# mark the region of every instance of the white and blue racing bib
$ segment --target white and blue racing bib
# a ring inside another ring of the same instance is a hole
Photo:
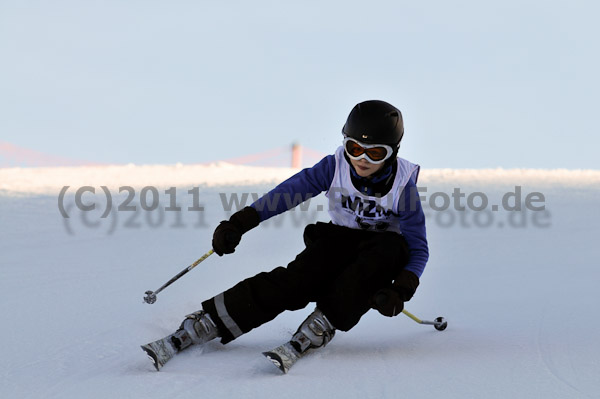
[[[329,214],[333,223],[355,229],[366,229],[376,231],[390,231],[402,234],[398,215],[400,207],[399,203],[401,195],[410,179],[416,184],[418,178],[419,166],[401,158],[397,158],[398,166],[392,188],[385,196],[379,197],[365,195],[356,189],[351,180],[351,165],[345,160],[343,147],[339,147],[335,153],[336,166],[334,176],[331,185],[325,194],[329,201]]]

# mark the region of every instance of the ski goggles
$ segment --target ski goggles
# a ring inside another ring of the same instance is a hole
[[[345,151],[348,156],[349,157],[354,160],[366,159],[371,163],[376,164],[380,164],[386,161],[393,153],[392,147],[384,144],[365,144],[347,136],[343,142]]]

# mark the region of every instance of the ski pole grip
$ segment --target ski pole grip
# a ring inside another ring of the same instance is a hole
[[[235,245],[239,244],[239,243],[241,240],[241,234],[238,234],[230,231],[225,233],[225,241],[230,244]]]

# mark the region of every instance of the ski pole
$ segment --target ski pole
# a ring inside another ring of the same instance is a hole
[[[157,298],[156,297],[157,294],[177,280],[195,267],[215,252],[212,248],[211,250],[206,253],[192,264],[183,270],[154,292],[152,291],[145,291],[146,296],[144,298],[144,302],[151,304],[155,303]]]
[[[443,317],[438,317],[433,321],[422,320],[417,317],[405,309],[404,308],[401,312],[416,322],[420,324],[429,325],[433,325],[437,331],[442,331],[446,329],[448,324],[445,318]]]

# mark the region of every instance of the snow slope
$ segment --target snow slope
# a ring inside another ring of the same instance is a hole
[[[402,315],[389,319],[370,311],[353,331],[337,334],[331,345],[301,361],[284,377],[259,353],[285,341],[312,309],[289,312],[225,346],[215,342],[182,353],[157,374],[138,346],[174,331],[185,314],[199,309],[201,301],[230,287],[239,280],[286,263],[302,249],[302,227],[313,220],[327,220],[323,198],[312,202],[307,212],[288,212],[247,234],[235,254],[223,257],[213,256],[160,294],[154,306],[142,303],[144,291],[157,288],[208,250],[214,226],[227,215],[222,201],[235,193],[262,193],[294,171],[212,165],[214,171],[202,173],[187,166],[151,168],[137,174],[127,169],[60,168],[60,172],[35,169],[0,169],[0,339],[4,342],[3,359],[0,363],[0,397],[5,398],[180,398],[215,397],[480,398],[600,398],[600,360],[598,304],[600,213],[596,204],[600,194],[599,171],[423,171],[420,183],[430,194],[461,188],[465,193],[483,192],[492,204],[500,204],[502,195],[520,185],[523,195],[537,191],[544,195],[546,210],[517,212],[427,211],[431,258],[416,296],[406,308],[425,320],[445,315],[450,325],[444,333],[417,324]],[[181,212],[140,210],[140,189],[153,184],[160,187],[160,208],[170,205],[164,189],[176,185]],[[137,212],[112,211],[102,220],[105,201],[100,186],[110,187],[115,206],[124,202],[126,193],[117,194],[119,185],[134,187]],[[97,194],[85,193],[84,202],[98,201],[98,210],[81,213],[74,204],[75,187],[95,185]],[[58,209],[58,191],[65,185],[71,186],[63,202],[70,218],[63,218]],[[204,212],[188,211],[195,198],[186,190],[199,185],[198,198]],[[208,176],[228,171],[233,178],[218,186]]]

